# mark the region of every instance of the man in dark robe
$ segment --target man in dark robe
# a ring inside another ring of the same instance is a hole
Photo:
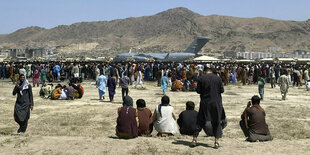
[[[114,78],[110,76],[109,75],[107,82],[108,92],[109,90],[109,96],[110,102],[112,102],[114,98],[116,86],[116,82],[115,78]]]
[[[19,80],[17,80],[17,83],[15,87],[14,88],[13,93],[14,97],[17,93],[17,97],[14,110],[14,117],[15,121],[19,124],[18,134],[22,134],[26,131],[28,123],[28,121],[30,117],[30,110],[33,110],[34,102],[33,104],[33,100],[32,87],[31,86],[25,78],[25,75],[21,74],[19,77]]]
[[[251,98],[252,103],[252,107],[250,102],[249,102],[245,110],[241,116],[240,126],[244,134],[247,138],[247,141],[253,142],[260,141],[269,141],[273,139],[269,131],[268,126],[266,123],[265,118],[266,115],[264,109],[260,107],[260,98],[256,95]]]
[[[193,136],[193,141],[191,145],[196,146],[199,133],[205,125],[206,121],[211,121],[213,132],[215,139],[214,147],[216,150],[219,146],[218,139],[222,137],[222,129],[221,120],[224,120],[226,117],[224,111],[224,109],[222,103],[222,98],[221,93],[225,92],[224,91],[224,90],[221,78],[214,74],[211,68],[205,68],[205,70],[206,74],[201,76],[198,80],[196,92],[201,95],[200,96],[200,106],[197,118],[197,129]]]

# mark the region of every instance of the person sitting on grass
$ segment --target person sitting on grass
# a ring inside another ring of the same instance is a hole
[[[83,97],[84,91],[83,87],[81,85],[79,80],[77,80],[77,83],[72,85],[72,86],[74,89],[74,97],[75,99],[79,99]]]
[[[42,86],[39,93],[40,93],[40,96],[47,99],[48,98],[50,94],[53,89],[53,84],[46,84],[45,81],[42,85]]]
[[[196,130],[196,124],[197,120],[198,112],[194,110],[195,108],[195,104],[193,103],[195,102],[190,101],[186,102],[186,110],[180,113],[177,122],[180,128],[180,133],[186,135],[193,135]]]
[[[183,84],[180,79],[176,79],[178,80],[172,82],[172,86],[171,87],[172,91],[177,91],[182,90]]]
[[[71,86],[74,84],[70,83],[69,83],[68,87],[65,88],[65,89],[67,93],[67,99],[69,100],[73,100],[74,98],[74,88]]]
[[[161,104],[157,106],[154,112],[153,117],[153,122],[155,129],[158,133],[157,136],[163,136],[161,135],[166,134],[169,136],[173,136],[173,134],[178,133],[178,130],[176,122],[175,123],[176,118],[173,111],[175,109],[169,104],[170,100],[168,96],[163,96],[161,100]]]
[[[153,129],[152,120],[152,115],[151,111],[147,108],[146,109],[146,104],[144,100],[142,99],[138,99],[136,102],[138,113],[139,126],[138,127],[138,134],[139,136],[146,135],[150,135]]]
[[[247,138],[246,140],[251,142],[262,141],[271,141],[273,138],[270,133],[268,127],[266,123],[265,118],[266,115],[264,110],[260,105],[260,98],[256,95],[251,98],[252,99],[248,103],[246,108],[241,116],[240,126],[244,134]],[[251,105],[252,102],[252,107]]]
[[[123,107],[118,108],[118,114],[116,130],[116,135],[120,138],[126,138],[124,139],[134,138],[138,136],[138,126],[139,119],[138,121],[137,113],[136,109],[132,107],[133,105],[133,99],[129,96],[125,96],[123,100]]]
[[[66,85],[63,85],[61,92],[62,92],[59,99],[66,100],[67,100],[67,94]]]
[[[61,84],[58,84],[55,88],[51,93],[51,99],[55,100],[59,99],[62,92],[62,88]]]

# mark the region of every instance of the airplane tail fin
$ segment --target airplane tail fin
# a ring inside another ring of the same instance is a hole
[[[211,40],[210,38],[202,36],[197,36],[194,41],[190,44],[184,52],[185,53],[192,53],[197,54],[208,41]]]

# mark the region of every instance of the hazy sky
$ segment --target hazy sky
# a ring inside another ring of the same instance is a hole
[[[214,14],[241,17],[265,17],[283,20],[291,20],[302,21],[310,19],[310,0],[0,0],[0,34],[5,34],[13,32],[21,28],[24,28],[30,26],[38,26],[46,28],[51,28],[60,25],[69,25],[73,23],[85,21],[103,21],[131,17],[136,17],[155,14],[168,9],[178,7],[185,7],[193,11],[202,15],[210,15]]]

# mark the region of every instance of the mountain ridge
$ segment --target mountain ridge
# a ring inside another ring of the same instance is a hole
[[[73,53],[89,53],[114,56],[118,53],[128,52],[130,48],[135,52],[171,52],[182,51],[188,46],[195,36],[203,35],[213,39],[202,49],[202,53],[211,53],[216,54],[231,51],[251,51],[258,52],[267,51],[272,47],[279,47],[277,51],[271,52],[283,52],[290,53],[294,50],[310,50],[310,20],[304,21],[294,21],[276,20],[264,17],[246,18],[216,15],[203,16],[185,8],[180,7],[171,9],[150,16],[132,17],[108,21],[80,22],[69,25],[60,25],[50,29],[34,26],[26,28],[20,29],[10,34],[0,35],[0,48],[19,48],[32,47],[55,46],[60,47],[58,51],[64,54]]]

